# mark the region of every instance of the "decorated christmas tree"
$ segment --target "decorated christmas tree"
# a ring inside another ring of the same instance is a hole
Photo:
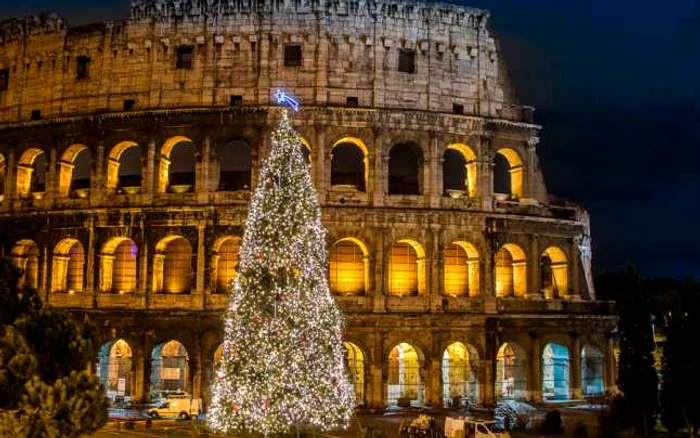
[[[246,221],[239,260],[238,275],[234,282],[228,309],[225,317],[223,355],[216,372],[208,418],[210,428],[218,432],[256,433],[266,435],[302,429],[327,430],[346,426],[352,413],[353,397],[346,380],[342,338],[344,326],[343,316],[330,293],[327,278],[327,254],[324,229],[320,220],[320,208],[306,162],[302,155],[300,138],[293,128],[288,113],[284,110],[279,124],[272,137],[270,153],[262,168]]]

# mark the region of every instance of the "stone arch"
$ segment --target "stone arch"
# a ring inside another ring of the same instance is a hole
[[[500,346],[497,354],[496,367],[495,390],[496,399],[523,399],[527,398],[527,386],[528,358],[524,350],[520,345],[510,342],[506,342]]]
[[[179,235],[169,235],[159,241],[155,248],[153,268],[153,291],[156,293],[170,293],[177,294],[190,293],[191,289],[192,272],[192,247],[189,241],[185,238]]]
[[[223,358],[224,354],[224,344],[222,343],[221,342],[213,352],[212,361],[215,373],[220,362]]]
[[[461,342],[453,342],[444,349],[443,353],[442,362],[443,404],[446,406],[461,406],[463,400],[473,403],[478,402],[478,385],[476,367],[478,360],[478,354],[475,348],[468,344]]]
[[[603,368],[604,360],[604,356],[600,349],[593,345],[586,345],[582,348],[581,355],[581,387],[583,396],[593,396],[603,394],[604,390]]]
[[[390,248],[389,265],[388,273],[389,275],[389,295],[408,296],[417,295],[421,295],[425,293],[425,252],[423,248],[417,241],[409,239],[405,239],[394,242]]]
[[[351,391],[354,395],[355,403],[357,405],[363,405],[365,401],[365,365],[366,361],[364,352],[354,343],[346,341],[342,344],[346,352],[345,363],[349,378],[348,385]]]
[[[390,351],[388,357],[387,394],[387,402],[389,406],[405,406],[409,405],[418,406],[422,406],[424,401],[424,390],[423,373],[424,357],[421,351],[411,344],[404,342],[400,342],[393,347]]]
[[[310,144],[306,138],[302,136],[299,136],[301,143],[302,147],[301,149],[304,160],[307,164],[312,165],[311,160],[312,148]]]
[[[112,406],[117,406],[124,402],[126,397],[130,397],[131,395],[133,380],[133,371],[132,367],[133,355],[130,345],[123,339],[116,339],[108,342],[102,345],[99,350],[97,360],[97,373],[98,377],[104,386],[108,400]]]
[[[472,148],[463,143],[453,143],[448,145],[443,155],[444,160],[443,165],[443,189],[449,196],[455,196],[455,194],[466,193],[469,198],[474,198],[477,193],[477,158],[475,153]],[[452,172],[460,172],[453,177]],[[450,192],[450,190],[456,190],[456,192]]]
[[[140,189],[142,181],[142,168],[141,161],[143,157],[143,153],[138,143],[131,141],[122,141],[113,146],[108,157],[106,183],[106,188],[113,192],[119,189],[123,190],[127,194],[138,192]]]
[[[76,238],[65,238],[58,243],[54,249],[52,263],[51,288],[51,292],[63,292],[72,293],[84,291],[85,253],[82,244]]]
[[[369,173],[369,154],[368,149],[364,142],[356,137],[347,136],[339,139],[334,142],[331,148],[331,188],[339,186],[354,186],[355,189],[361,192],[367,192]]]
[[[553,246],[549,246],[542,254],[540,258],[540,289],[545,297],[551,299],[561,298],[568,295],[568,263],[566,255],[559,247]]]
[[[216,186],[216,191],[229,191],[250,190],[252,178],[252,147],[248,141],[241,139],[233,139],[222,144],[218,149],[217,160],[219,170],[218,175],[218,182]]]
[[[58,177],[58,196],[65,197],[71,196],[78,197],[86,197],[90,187],[91,154],[87,146],[83,144],[73,144],[66,149],[59,162]]]
[[[329,277],[331,290],[334,294],[345,295],[365,295],[369,289],[369,252],[365,244],[359,239],[351,237],[347,237],[338,240],[331,246],[329,257]]]
[[[479,295],[480,269],[480,264],[479,255],[474,245],[464,241],[454,241],[445,248],[443,261],[444,271],[444,279],[443,283],[445,295],[456,296],[468,296],[473,297]]]
[[[505,163],[508,166],[504,169],[498,162],[494,161],[494,193],[500,193],[504,192],[514,199],[520,199],[523,195],[523,162],[518,152],[511,148],[504,147],[496,151],[496,158],[499,156],[505,159]]]
[[[558,343],[552,342],[546,344],[542,352],[542,392],[544,400],[560,400],[569,398],[569,384],[570,380],[569,363],[569,351],[567,347]]]
[[[12,260],[14,264],[21,272],[19,283],[19,287],[29,287],[37,290],[39,286],[39,264],[40,254],[38,245],[33,240],[27,239],[22,239],[15,244],[11,252]]]
[[[512,296],[521,297],[525,296],[527,289],[526,257],[524,251],[516,244],[509,243],[502,246],[496,254],[495,270],[496,284],[496,296],[501,297],[507,297]]]
[[[106,293],[115,293],[122,294],[135,292],[138,286],[137,276],[138,270],[137,271],[138,248],[134,241],[126,237],[121,236],[112,238],[104,244],[100,256],[100,264],[99,291]]]
[[[38,148],[29,148],[21,154],[17,167],[16,186],[18,197],[28,197],[34,193],[42,193],[41,198],[46,188],[46,173],[48,165],[45,152]]]
[[[401,142],[393,145],[389,150],[388,169],[388,194],[393,195],[418,195],[422,193],[423,185],[423,152],[419,145],[412,142]]]
[[[186,392],[188,388],[189,366],[189,357],[188,352],[182,343],[176,340],[170,340],[170,341],[159,344],[154,347],[151,354],[151,389],[157,394],[176,392]]]
[[[184,136],[174,136],[167,139],[162,145],[161,150],[158,171],[158,193],[165,193],[169,190],[175,193],[185,193],[193,190],[195,183],[196,155],[196,148],[193,141],[189,138]]]
[[[213,246],[212,259],[212,291],[215,293],[227,294],[231,289],[231,284],[237,275],[237,266],[239,259],[239,253],[241,242],[241,238],[237,236],[228,235],[218,238]]]

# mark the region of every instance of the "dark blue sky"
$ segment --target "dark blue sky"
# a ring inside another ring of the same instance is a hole
[[[691,273],[700,278],[700,81],[700,2],[696,0],[674,0],[670,2],[643,0],[587,0],[467,0],[464,4],[489,9],[512,77],[522,103],[537,107],[536,121],[544,126],[539,152],[549,191],[583,204],[591,212],[593,226],[594,264],[597,272],[614,269],[630,261],[647,277],[683,277]],[[53,10],[73,24],[128,16],[129,0],[26,0],[10,5],[8,0],[0,0],[0,19],[31,14],[43,10]]]

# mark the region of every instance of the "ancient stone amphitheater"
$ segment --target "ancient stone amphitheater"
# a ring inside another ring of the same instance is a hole
[[[359,407],[475,404],[490,405],[502,398],[543,400],[576,399],[601,393],[615,384],[612,303],[597,301],[592,287],[589,219],[584,209],[548,195],[537,157],[539,126],[533,123],[533,109],[516,102],[486,11],[467,7],[409,1],[134,0],[130,19],[68,28],[57,16],[43,15],[0,23],[0,227],[4,251],[23,271],[23,282],[38,289],[45,302],[97,320],[104,343],[94,363],[112,401],[146,400],[150,394],[181,390],[207,399],[221,340],[221,316],[235,268],[246,208],[278,116],[272,96],[277,88],[287,89],[303,101],[303,110],[295,114],[328,229],[330,286],[347,317],[347,361]]]

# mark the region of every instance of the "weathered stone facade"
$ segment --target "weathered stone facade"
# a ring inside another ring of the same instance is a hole
[[[0,109],[0,223],[6,248],[49,304],[88,314],[99,323],[105,342],[123,338],[132,349],[128,391],[135,400],[145,398],[151,386],[152,350],[172,339],[187,349],[186,391],[207,397],[213,370],[214,354],[222,339],[220,316],[228,298],[217,290],[220,244],[226,236],[241,236],[248,200],[278,116],[270,105],[275,88],[284,87],[299,95],[305,106],[294,120],[309,149],[310,167],[322,205],[329,247],[349,238],[363,249],[364,283],[359,292],[336,295],[348,318],[346,338],[363,352],[363,405],[377,409],[388,405],[389,353],[397,343],[409,343],[418,353],[425,404],[443,405],[442,352],[455,341],[469,346],[478,402],[492,405],[498,393],[499,346],[512,344],[522,375],[517,397],[542,399],[543,348],[551,342],[568,349],[568,396],[579,399],[583,395],[581,353],[586,346],[601,352],[604,389],[614,386],[615,369],[609,332],[615,325],[610,303],[596,301],[591,281],[589,220],[585,210],[548,196],[536,154],[540,126],[532,124],[532,110],[515,103],[484,11],[464,7],[403,2],[342,2],[326,5],[311,2],[135,1],[131,20],[70,28],[54,17],[13,20],[0,25]],[[223,147],[232,140],[249,145],[247,176],[251,187],[232,189],[225,184]],[[415,194],[392,190],[394,148],[408,144],[415,159]],[[176,293],[168,293],[168,270],[169,244],[176,239],[183,242],[191,274]],[[344,165],[333,152],[345,144],[360,150],[363,183],[338,184],[333,173]],[[415,284],[408,293],[396,292],[392,254],[397,243],[408,243]],[[192,182],[181,190],[173,185],[174,148],[186,143],[193,149]],[[468,290],[455,292],[445,286],[456,268],[445,263],[448,246],[463,247]],[[444,186],[449,151],[458,152],[463,160],[465,186],[454,189]],[[135,265],[128,280],[113,278],[119,244],[129,240]],[[124,185],[121,158],[128,149],[141,151],[138,183]],[[509,193],[495,193],[496,156],[506,158]],[[76,156],[89,155],[89,183],[80,189],[75,183]],[[39,156],[48,157],[44,181],[37,182]]]

